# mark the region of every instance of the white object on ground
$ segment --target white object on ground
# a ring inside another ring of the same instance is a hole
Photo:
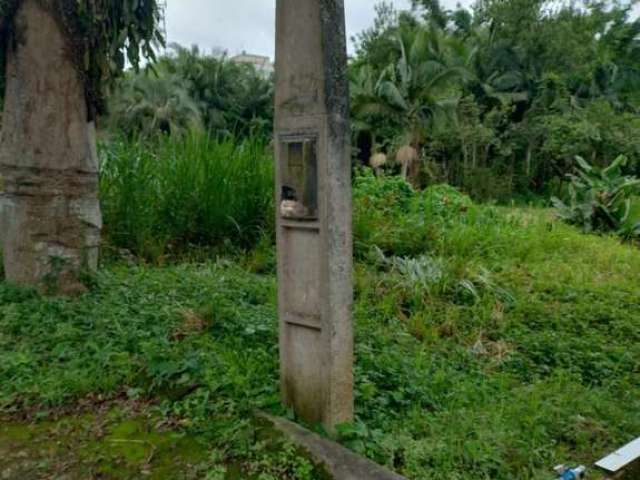
[[[600,468],[610,473],[615,473],[619,472],[631,464],[640,459],[640,438],[636,439],[610,455],[597,462],[595,465]]]

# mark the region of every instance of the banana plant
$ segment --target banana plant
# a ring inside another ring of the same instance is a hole
[[[576,157],[577,166],[575,175],[569,175],[570,182],[569,189],[569,199],[566,203],[555,197],[551,200],[557,211],[557,215],[568,223],[580,226],[586,232],[614,232],[626,238],[640,237],[640,218],[632,218],[632,202],[635,196],[640,194],[640,179],[630,176],[625,176],[622,170],[629,160],[624,156],[619,156],[606,168],[598,168],[593,166],[581,157]]]

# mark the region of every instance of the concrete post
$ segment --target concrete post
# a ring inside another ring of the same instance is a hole
[[[72,54],[73,45],[53,11],[37,0],[24,0],[19,3],[7,49],[6,88],[0,145],[0,173],[3,183],[0,199],[0,222],[5,273],[8,281],[39,287],[59,294],[74,294],[86,291],[81,279],[83,272],[96,271],[102,222],[98,197],[98,163],[94,126],[89,122],[85,89]]]
[[[337,424],[353,420],[353,405],[352,262],[350,139],[344,5],[343,0],[277,0],[276,69],[276,187],[281,371],[281,388],[284,402],[293,408],[297,415],[308,422],[321,423],[331,432]]]

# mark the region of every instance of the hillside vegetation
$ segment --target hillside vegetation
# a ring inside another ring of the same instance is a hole
[[[640,309],[640,257],[636,248],[613,238],[586,235],[557,221],[548,210],[479,206],[450,187],[432,187],[419,194],[398,178],[378,178],[366,173],[356,177],[356,394],[357,422],[341,428],[341,442],[413,479],[550,478],[550,467],[561,462],[589,463],[636,435],[640,427],[639,335]],[[107,402],[107,408],[125,409],[124,419],[151,416],[153,425],[183,432],[205,452],[191,460],[222,478],[235,478],[232,472],[261,473],[260,478],[318,478],[309,463],[288,447],[265,448],[250,417],[255,408],[281,413],[278,395],[274,253],[268,241],[250,253],[159,267],[109,260],[96,278],[92,292],[75,301],[43,297],[33,292],[0,283],[0,413],[15,426],[13,438],[0,433],[0,446],[21,444],[18,420],[53,418]],[[99,472],[118,458],[132,471],[161,469],[163,456],[128,459],[116,450],[104,459],[76,461]],[[123,415],[116,410],[104,427],[118,431]],[[126,435],[112,438],[147,441],[135,427]],[[45,448],[35,456],[55,463],[55,450]],[[44,436],[56,440],[65,430],[58,428]],[[179,449],[174,452],[176,462],[184,458]]]
[[[640,25],[631,1],[476,0],[471,7],[448,10],[437,0],[413,0],[408,12],[379,1],[373,26],[357,35],[349,69],[354,203],[355,379],[356,419],[339,428],[337,441],[413,480],[550,480],[555,464],[588,465],[637,436],[640,428]],[[280,403],[276,296],[273,127],[274,79],[228,58],[173,44],[156,57],[152,46],[162,44],[160,2],[99,2],[84,0],[60,18],[79,20],[73,39],[88,50],[76,68],[84,73],[90,117],[99,126],[100,205],[103,216],[100,269],[82,275],[90,290],[75,299],[59,298],[53,281],[44,294],[0,280],[0,479],[58,478],[256,480],[326,480],[326,473],[254,415],[257,410],[293,417]],[[0,1],[0,17],[10,18],[15,2]],[[8,22],[2,29],[5,43],[15,33]],[[144,56],[147,68],[126,70],[127,62],[136,67]]]

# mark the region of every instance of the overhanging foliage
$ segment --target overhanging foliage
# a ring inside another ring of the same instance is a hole
[[[164,44],[163,32],[158,28],[163,12],[158,0],[35,0],[55,14],[69,36],[69,45],[79,72],[84,80],[90,112],[101,111],[104,105],[104,91],[125,68],[128,63],[137,69],[143,58],[155,60],[154,46]],[[6,57],[7,49],[12,47],[12,39],[15,33],[14,17],[23,0],[0,0],[0,53],[2,60]]]

